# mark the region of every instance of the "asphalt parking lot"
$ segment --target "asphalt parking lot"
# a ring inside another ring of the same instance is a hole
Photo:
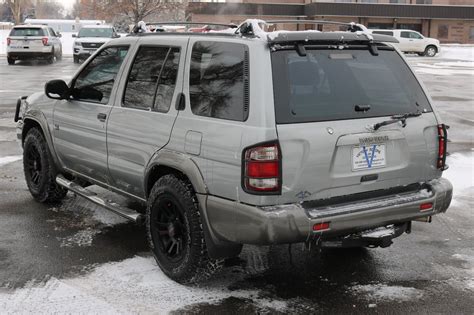
[[[181,286],[166,278],[156,265],[147,248],[144,228],[125,221],[70,193],[62,204],[52,207],[35,202],[28,191],[23,176],[20,147],[16,141],[13,119],[14,106],[18,97],[42,90],[47,80],[70,78],[78,67],[69,57],[55,64],[21,62],[14,66],[8,66],[5,57],[0,58],[0,313],[182,313],[248,314],[261,313],[376,313],[471,314],[474,307],[474,184],[473,157],[474,109],[474,60],[447,58],[442,56],[433,58],[409,57],[410,62],[427,88],[444,121],[451,126],[448,163],[451,167],[444,175],[454,182],[455,194],[453,202],[446,214],[437,216],[431,224],[414,222],[412,234],[399,237],[390,248],[380,249],[307,251],[301,246],[245,247],[239,259],[227,262],[222,271],[209,281],[198,286]]]

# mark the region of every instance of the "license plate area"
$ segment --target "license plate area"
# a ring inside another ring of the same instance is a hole
[[[378,168],[382,168],[386,166],[386,147],[385,143],[378,143],[374,144],[367,144],[355,146],[352,149],[352,171],[368,170]]]

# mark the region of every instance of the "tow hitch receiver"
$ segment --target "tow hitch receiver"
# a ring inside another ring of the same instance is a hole
[[[370,247],[372,248],[379,247],[383,248],[388,247],[393,243],[392,240],[405,232],[409,232],[409,223],[403,223],[401,224],[384,226],[348,235],[340,238],[327,240],[322,242],[322,247]]]

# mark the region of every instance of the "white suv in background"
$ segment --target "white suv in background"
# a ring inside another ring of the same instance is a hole
[[[45,59],[50,63],[54,63],[54,57],[59,61],[62,57],[62,47],[60,39],[61,34],[55,32],[52,28],[45,25],[31,25],[18,25],[13,27],[7,39],[7,60],[9,65],[14,65],[16,60],[37,59]]]
[[[100,47],[107,42],[114,38],[118,38],[121,37],[117,33],[114,27],[107,25],[86,25],[88,26],[83,26],[77,35],[73,34],[73,37],[77,37],[76,38],[73,45],[73,57],[74,63],[79,63],[81,59],[86,59],[96,51]]]
[[[397,45],[400,50],[406,53],[416,53],[421,56],[434,57],[441,49],[439,40],[433,38],[425,37],[418,32],[410,30],[398,29],[394,30],[378,29],[372,29],[371,32],[375,34],[387,35],[395,37],[399,42]]]

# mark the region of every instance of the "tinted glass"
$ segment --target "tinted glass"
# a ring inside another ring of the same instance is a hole
[[[110,47],[103,50],[90,62],[89,62],[76,79],[74,83],[73,96],[76,99],[86,101],[97,102],[107,104],[109,100],[113,85],[118,71],[128,51],[128,47]]]
[[[142,108],[152,108],[153,106],[158,79],[170,47],[140,47],[135,59],[128,77],[127,84],[123,101],[123,105],[127,107]]]
[[[78,37],[112,37],[113,32],[113,28],[83,28],[78,32]]]
[[[43,29],[41,28],[13,28],[11,31],[10,36],[43,36],[45,35]]]
[[[403,38],[410,38],[410,34],[411,32],[402,31],[400,36]]]
[[[156,95],[154,103],[154,108],[158,111],[163,112],[167,112],[170,108],[175,89],[176,81],[178,72],[180,52],[179,48],[171,48],[161,73],[157,88]]]
[[[417,111],[430,111],[431,108],[425,95],[411,71],[398,54],[394,51],[379,49],[379,56],[374,56],[367,50],[354,50],[348,49],[343,51],[325,50],[307,50],[307,56],[300,56],[294,51],[277,51],[272,53],[272,61],[275,105],[277,123],[284,123],[335,120],[385,116]],[[355,105],[370,105],[370,110],[364,113],[355,111]]]
[[[248,105],[248,75],[247,46],[237,43],[207,42],[203,41],[194,43],[192,52],[190,74],[190,100],[192,112],[197,115],[232,120],[243,121],[247,119]]]
[[[391,31],[373,31],[374,34],[378,34],[385,35],[393,36],[393,32]]]

